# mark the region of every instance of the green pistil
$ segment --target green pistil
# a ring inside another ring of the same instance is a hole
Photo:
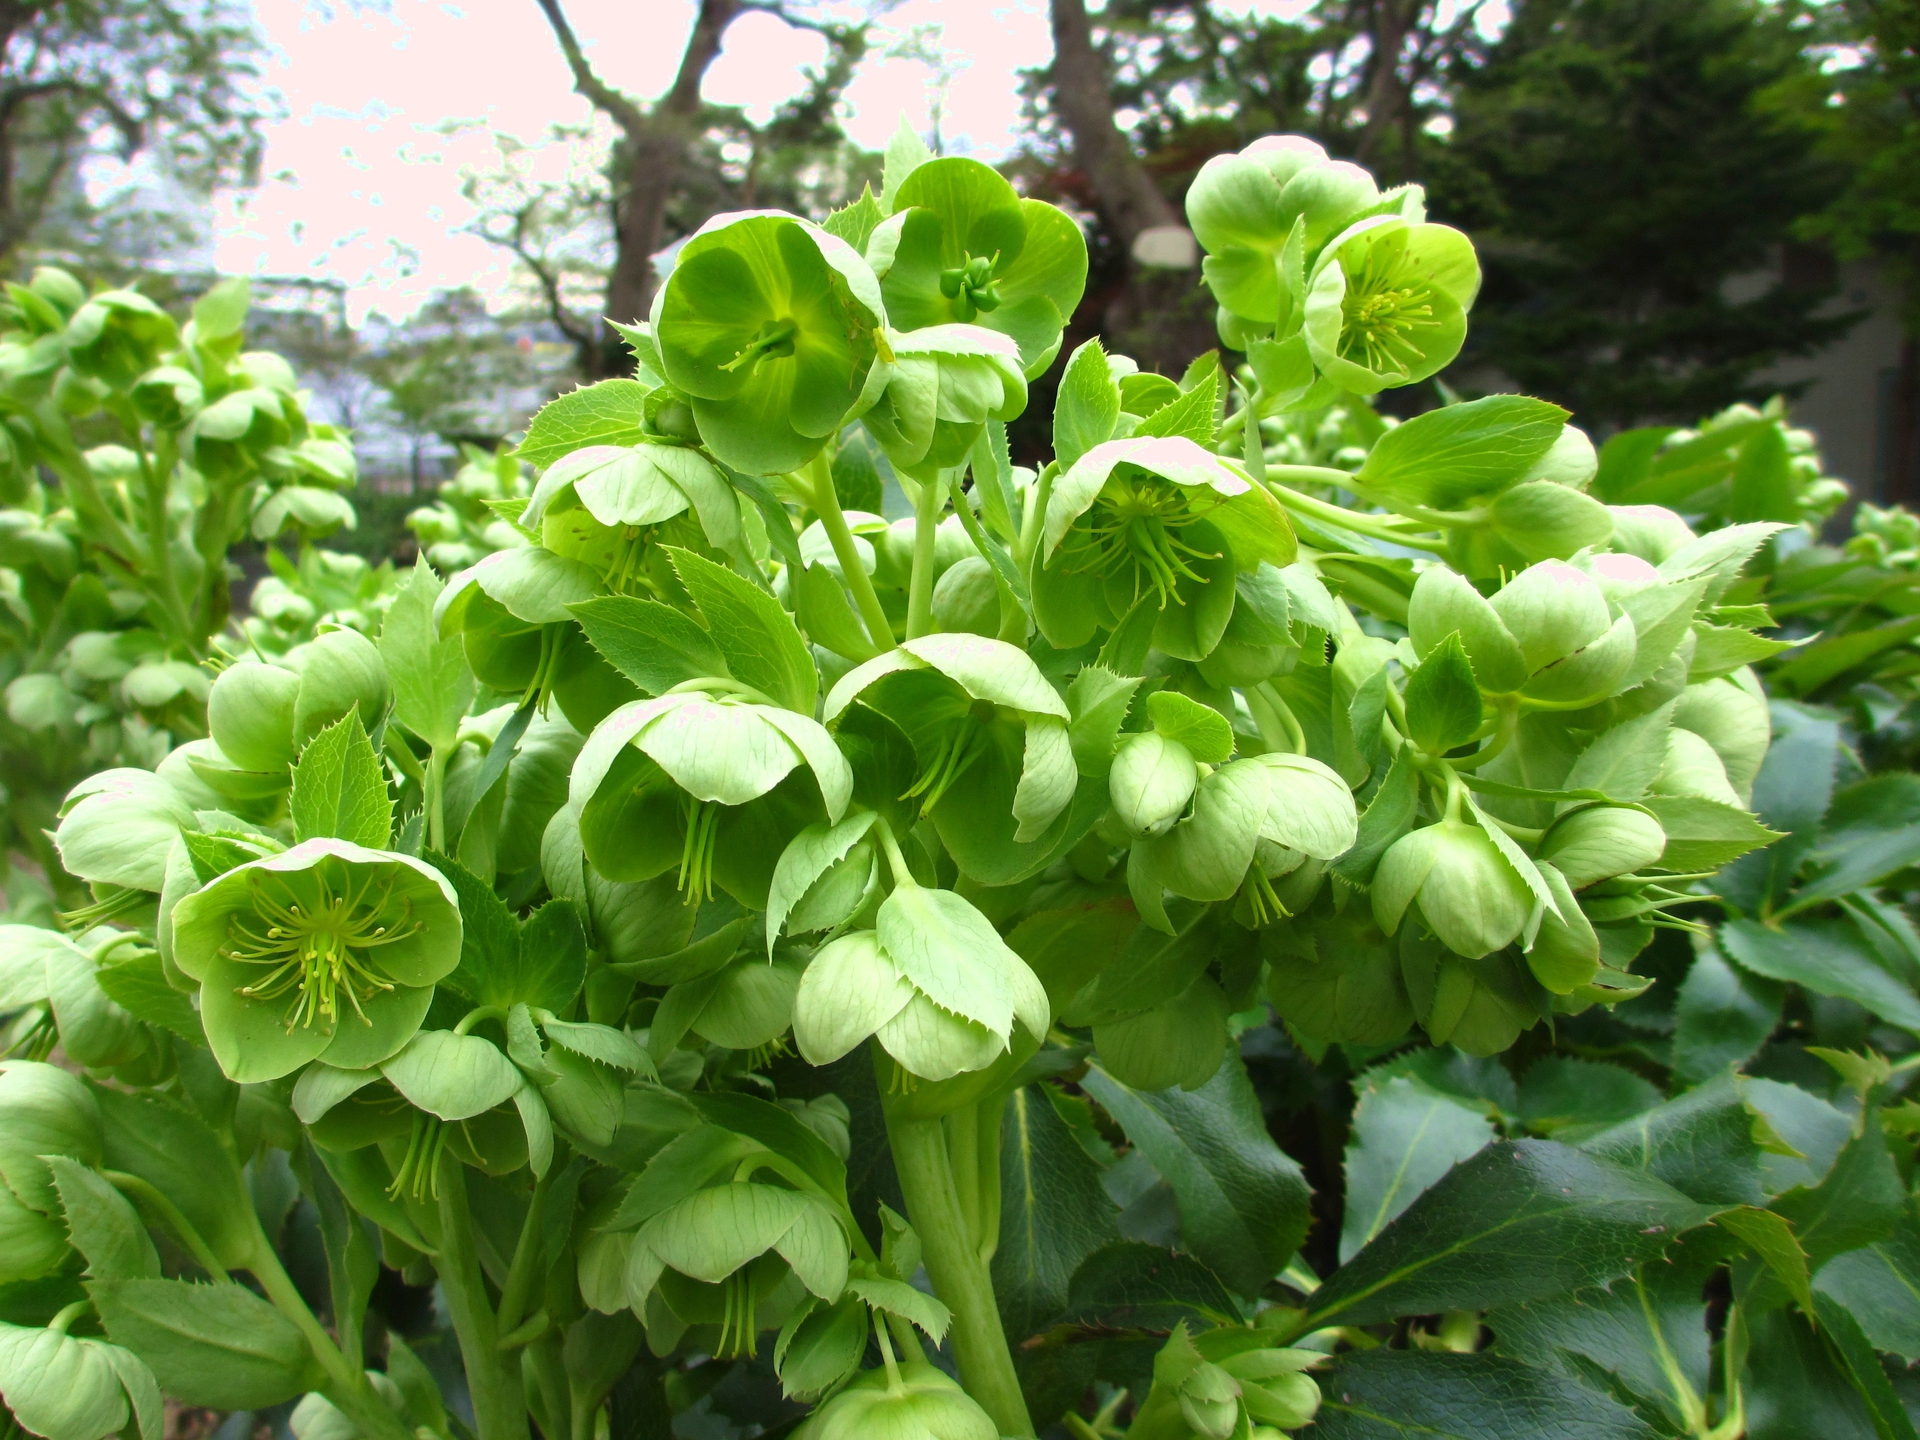
[[[730,361],[718,367],[729,372],[745,367],[751,373],[765,360],[791,357],[795,352],[794,338],[798,332],[798,324],[790,318],[765,322],[750,343]]]
[[[943,737],[933,759],[900,798],[922,797],[921,816],[929,814],[948,790],[984,752],[984,726],[994,718],[994,708],[990,703],[976,702],[973,712],[951,727]]]
[[[390,1198],[397,1199],[407,1193],[417,1201],[437,1200],[439,1166],[447,1141],[447,1126],[436,1117],[421,1111],[415,1111],[407,1151],[396,1171],[393,1182],[387,1192]]]
[[[310,908],[292,897],[283,902],[270,895],[259,871],[249,877],[253,913],[229,918],[228,943],[219,953],[235,962],[271,967],[264,978],[236,992],[250,999],[271,1000],[290,993],[294,995],[285,1016],[287,1029],[343,1019],[342,997],[365,1024],[364,999],[396,987],[373,967],[369,952],[411,937],[425,928],[419,920],[407,925],[411,902],[402,902],[398,927],[383,922],[391,907],[391,879],[386,882],[377,900],[368,900],[372,877],[357,891],[335,894],[325,877],[315,874],[319,890],[318,903]]]
[[[723,1314],[716,1354],[723,1358],[751,1358],[757,1354],[757,1291],[750,1263],[720,1282],[723,1292]]]
[[[715,840],[721,807],[715,802],[700,801],[689,796],[686,800],[685,839],[677,880],[677,887],[688,905],[713,898],[712,873]]]
[[[964,322],[971,322],[977,314],[995,311],[1001,302],[993,277],[1000,257],[997,251],[993,258],[969,255],[961,266],[942,271],[940,281],[941,294],[954,301],[957,317]]]

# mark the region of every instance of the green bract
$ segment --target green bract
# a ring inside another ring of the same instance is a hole
[[[799,219],[779,212],[744,212],[710,219],[680,250],[673,271],[655,299],[653,321],[667,380],[689,396],[702,439],[721,461],[753,474],[779,474],[797,469],[811,459],[870,398],[869,381],[884,378],[886,310],[874,272],[844,242]]]
[[[984,326],[1014,339],[1026,378],[1038,378],[1058,353],[1064,326],[1082,297],[1087,273],[1087,249],[1078,225],[1053,205],[1020,198],[1004,178],[979,161],[952,156],[919,164],[897,190],[894,215],[877,227],[867,245],[866,259],[881,279],[889,321],[902,332],[956,323]]]
[[[763,905],[781,843],[821,817],[838,821],[852,793],[852,773],[832,738],[815,720],[741,693],[722,682],[713,691],[694,689],[621,706],[592,731],[573,768],[569,803],[578,809],[585,856],[602,876],[615,881],[646,880],[676,866],[678,885],[690,897],[710,898],[716,883],[746,904]]]
[[[456,895],[441,874],[413,858],[322,837],[235,868],[179,902],[172,915],[174,963],[200,984],[201,1013],[214,1054],[229,1077],[249,1083],[288,1074],[315,1058],[347,1070],[375,1064],[397,1053],[421,1026],[437,982],[452,972],[460,957],[461,925]]]
[[[1457,956],[1476,958],[1504,948],[1520,938],[1539,909],[1526,883],[1484,829],[1461,820],[1449,819],[1417,830],[1396,842],[1383,857],[1372,887],[1373,912],[1381,928],[1390,934],[1397,932],[1410,909]]]
[[[133,1352],[98,1339],[69,1336],[63,1326],[38,1329],[0,1323],[0,1397],[22,1427],[47,1440],[100,1440],[135,1425],[142,1440],[160,1440],[163,1417],[161,1390],[152,1372]]]
[[[1146,437],[1106,442],[1091,449],[1055,481],[1033,574],[1035,616],[1044,634],[1057,646],[1081,645],[1100,628],[1111,628],[1143,599],[1160,612],[1153,636],[1156,647],[1185,660],[1203,660],[1220,640],[1234,609],[1234,574],[1254,571],[1263,562],[1284,566],[1295,560],[1296,542],[1284,510],[1237,466],[1183,437]]]
[[[950,1377],[930,1364],[902,1364],[895,1375],[883,1370],[863,1373],[819,1409],[796,1434],[796,1440],[861,1440],[880,1435],[892,1440],[997,1440],[1000,1428]]]

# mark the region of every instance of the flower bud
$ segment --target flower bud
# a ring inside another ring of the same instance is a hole
[[[1655,864],[1666,847],[1666,834],[1657,820],[1643,811],[1622,806],[1599,805],[1569,813],[1553,825],[1542,842],[1540,858],[1551,861],[1575,890]]]
[[[997,635],[1000,623],[999,589],[990,563],[978,555],[964,557],[941,575],[934,589],[932,603],[934,619],[939,630],[950,632],[969,632],[989,637]]]
[[[385,665],[372,641],[355,630],[343,629],[328,632],[288,653],[285,662],[299,673],[301,683],[294,714],[294,742],[300,748],[322,730],[336,722],[357,706],[362,724],[371,732],[385,714],[391,697]]]
[[[1581,908],[1567,879],[1550,863],[1541,863],[1538,868],[1557,905],[1558,915],[1551,909],[1543,910],[1542,921],[1532,946],[1525,953],[1526,963],[1536,981],[1557,996],[1572,994],[1591,982],[1600,968],[1600,944],[1597,934]]]
[[[1709,742],[1692,731],[1676,727],[1669,731],[1666,761],[1651,787],[1656,794],[1710,800],[1737,809],[1744,808],[1741,798],[1731,785],[1723,763]]]
[[[1465,578],[1443,565],[1433,565],[1422,572],[1413,589],[1408,608],[1409,635],[1417,655],[1422,661],[1452,633],[1459,633],[1479,685],[1485,692],[1497,694],[1515,691],[1525,682],[1529,668],[1515,639],[1497,611]]]
[[[900,1364],[897,1385],[884,1369],[861,1374],[815,1412],[795,1434],[795,1440],[869,1440],[878,1435],[890,1440],[998,1440],[999,1429],[982,1408],[951,1378],[928,1363]]]
[[[300,676],[282,666],[243,661],[228,668],[215,679],[208,698],[208,729],[220,752],[242,770],[261,772],[285,771],[295,759],[294,716],[301,683]]]
[[[40,1213],[21,1203],[8,1188],[0,1185],[0,1285],[41,1277],[60,1266],[69,1251],[65,1230],[59,1220]]]
[[[24,1205],[46,1214],[60,1213],[50,1171],[41,1156],[65,1155],[93,1167],[100,1163],[103,1143],[99,1110],[93,1097],[78,1078],[58,1066],[32,1061],[0,1062],[0,1178]]]
[[[1611,620],[1603,592],[1595,580],[1576,567],[1550,559],[1529,567],[1498,591],[1488,602],[1519,645],[1528,673],[1536,672],[1586,647],[1607,633]]]
[[[1199,779],[1195,760],[1186,746],[1152,731],[1128,736],[1119,744],[1109,776],[1109,789],[1116,815],[1135,833],[1149,837],[1160,835],[1170,828],[1189,805]]]
[[[1403,836],[1383,856],[1372,887],[1373,913],[1382,930],[1394,935],[1410,907],[1448,949],[1460,956],[1477,957],[1505,948],[1522,934],[1535,902],[1526,884],[1482,829],[1459,820],[1445,820]]]
[[[156,1438],[160,1431],[161,1393],[153,1375],[133,1352],[97,1339],[66,1335],[63,1320],[57,1316],[53,1325],[34,1329],[0,1322],[0,1413],[30,1433],[53,1440],[101,1440],[116,1433],[139,1435]]]

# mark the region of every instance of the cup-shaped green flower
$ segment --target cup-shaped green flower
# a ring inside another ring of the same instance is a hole
[[[831,1303],[846,1287],[849,1259],[848,1239],[831,1207],[817,1196],[769,1183],[735,1179],[695,1191],[648,1218],[633,1236],[624,1273],[625,1297],[635,1313],[644,1316],[656,1288],[684,1321],[719,1324],[719,1355],[752,1355],[761,1322],[761,1303],[791,1274],[809,1293]],[[668,1274],[698,1286],[672,1283]]]
[[[885,388],[862,421],[896,467],[917,472],[965,463],[988,419],[1011,420],[1024,411],[1028,387],[1016,343],[1010,338],[977,325],[947,324],[909,332],[890,332],[894,362]]]
[[[1177,658],[1200,661],[1217,645],[1234,610],[1234,574],[1254,572],[1262,561],[1282,566],[1292,563],[1298,547],[1279,502],[1238,467],[1183,437],[1140,437],[1107,442],[1093,447],[1055,481],[1046,511],[1043,542],[1036,556],[1033,591],[1036,619],[1048,641],[1064,648],[1086,643],[1098,629],[1114,627],[1141,599],[1152,597],[1161,610],[1152,643]]]
[[[1329,242],[1308,276],[1302,326],[1307,350],[1319,372],[1340,388],[1362,395],[1415,382],[1437,373],[1457,356],[1466,335],[1466,316],[1480,285],[1480,267],[1469,238],[1451,227],[1390,215],[1373,215]]]
[[[1490,694],[1516,693],[1525,701],[1547,708],[1579,708],[1613,694],[1632,671],[1638,650],[1638,632],[1630,613],[1613,614],[1602,580],[1569,563],[1550,559],[1527,567],[1490,598],[1482,597],[1466,579],[1442,565],[1432,565],[1420,575],[1409,602],[1408,629],[1416,654],[1423,659],[1452,633],[1459,633],[1481,689]]]
[[[1283,256],[1299,276],[1332,236],[1381,200],[1372,176],[1357,165],[1330,161],[1318,143],[1300,136],[1266,136],[1237,153],[1212,157],[1195,177],[1185,199],[1188,220],[1205,252],[1202,275],[1220,307],[1254,328],[1285,333],[1296,327],[1298,301],[1282,272]]]
[[[134,290],[109,290],[93,296],[74,313],[65,329],[69,360],[80,372],[116,388],[127,388],[156,364],[161,354],[177,341],[175,321],[151,299]]]
[[[715,457],[751,474],[785,474],[811,460],[870,399],[869,381],[884,376],[886,311],[878,282],[864,260],[842,241],[799,218],[779,212],[744,212],[715,216],[687,241],[654,304],[653,327],[667,379],[688,396],[701,437]]]
[[[981,162],[956,156],[927,161],[914,169],[897,190],[894,215],[876,229],[867,246],[867,259],[879,277],[889,319],[902,333],[954,323],[979,325],[1005,334],[1017,342],[1021,367],[1029,379],[1042,373],[1058,352],[1065,324],[1082,297],[1087,273],[1087,251],[1081,230],[1064,212],[1044,202],[1019,197],[1005,178]]]
[[[601,569],[609,589],[622,593],[639,580],[645,548],[657,536],[679,543],[735,548],[741,540],[738,496],[714,465],[695,449],[667,444],[641,444],[630,446],[592,446],[563,456],[543,474],[520,518],[522,525],[539,529],[545,549]],[[679,527],[668,524],[685,516]]]
[[[78,1078],[62,1068],[38,1061],[0,1061],[0,1180],[22,1206],[45,1215],[61,1214],[53,1177],[44,1157],[62,1155],[96,1168],[102,1162],[103,1142],[100,1113],[92,1095]]]
[[[1454,954],[1473,959],[1507,947],[1522,935],[1536,906],[1528,885],[1483,829],[1459,818],[1447,818],[1402,837],[1383,855],[1371,889],[1372,910],[1381,930],[1395,935],[1410,910]]]
[[[216,1058],[229,1078],[245,1083],[275,1079],[319,1058],[345,1070],[375,1065],[400,1051],[420,1028],[436,985],[458,965],[462,933],[457,897],[441,873],[412,857],[319,837],[229,871],[179,902],[172,914],[174,962],[200,986],[202,1020]]]
[[[852,793],[852,771],[828,731],[810,717],[782,708],[728,681],[711,681],[621,706],[594,728],[573,767],[568,802],[579,811],[581,840],[587,860],[608,881],[641,881],[677,868],[677,884],[689,901],[711,898],[715,883],[752,908],[764,908],[775,865],[785,843],[811,823],[840,820]]]
[[[889,1370],[866,1371],[819,1407],[795,1434],[795,1440],[941,1440],[999,1440],[999,1427],[955,1380],[928,1363],[906,1363]]]
[[[1542,841],[1538,857],[1553,863],[1575,891],[1621,875],[1633,873],[1656,863],[1666,847],[1667,835],[1657,819],[1643,810],[1625,806],[1596,805],[1571,812],[1552,824]]]
[[[67,1326],[90,1306],[77,1302],[57,1313],[45,1329],[0,1323],[0,1399],[22,1429],[46,1440],[100,1440],[115,1433],[128,1434],[136,1424],[141,1440],[160,1440],[163,1428],[163,1400],[157,1380],[144,1362],[131,1351],[96,1338],[69,1336]]]
[[[94,884],[124,887],[130,891],[158,893],[164,883],[167,854],[179,832],[197,826],[191,805],[168,780],[149,771],[117,767],[100,772],[79,783],[68,793],[53,840],[64,867],[74,876]]]
[[[944,829],[1013,820],[1012,841],[1027,842],[1041,838],[1072,800],[1078,777],[1068,734],[1069,707],[1024,650],[996,639],[965,633],[942,633],[909,640],[847,673],[827,696],[823,716],[831,727],[856,699],[891,719],[913,743],[920,774],[905,793]]]
[[[1410,925],[1400,935],[1403,979],[1416,1016],[1433,1045],[1452,1044],[1472,1055],[1487,1056],[1502,1052],[1539,1019],[1546,998],[1539,985],[1509,950],[1474,958],[1463,957]]]
[[[1729,675],[1689,685],[1682,693],[1675,707],[1674,724],[1705,739],[1721,760],[1727,779],[1744,806],[1749,801],[1754,783],[1771,741],[1771,720],[1767,698],[1752,670],[1745,667]]]
[[[951,891],[924,888],[896,874],[900,886],[880,906],[874,930],[851,932],[820,947],[802,976],[794,1008],[794,1037],[803,1056],[813,1065],[830,1064],[871,1035],[910,1076],[933,1082],[988,1068],[1012,1048],[1016,1023],[1036,1045],[1052,1023],[1049,1001],[1037,977],[974,906]]]

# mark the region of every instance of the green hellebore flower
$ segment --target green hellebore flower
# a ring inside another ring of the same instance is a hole
[[[238,477],[270,460],[282,456],[294,430],[289,418],[301,419],[295,398],[272,389],[255,387],[233,391],[200,411],[187,429],[186,447],[195,468],[212,478],[229,479]]]
[[[462,933],[457,897],[443,875],[419,860],[330,838],[316,838],[229,871],[179,902],[172,915],[174,961],[183,973],[201,983],[201,1014],[214,1055],[229,1078],[245,1083],[276,1079],[320,1057],[340,1069],[360,1069],[399,1053],[420,1027],[438,982],[458,965]]]
[[[1079,226],[1058,207],[1018,196],[1005,178],[979,161],[956,156],[926,161],[911,172],[897,191],[894,215],[875,230],[867,245],[867,259],[878,276],[890,321],[902,333],[956,323],[977,325],[1005,334],[1017,343],[1020,363],[1026,378],[1038,378],[1057,355],[1065,325],[1084,293],[1088,252]]]
[[[1196,238],[1207,253],[1202,263],[1203,277],[1221,308],[1257,332],[1291,331],[1299,299],[1282,270],[1288,265],[1303,278],[1306,265],[1335,233],[1378,204],[1381,198],[1372,176],[1358,165],[1330,161],[1319,144],[1300,136],[1266,136],[1237,153],[1212,157],[1201,169],[1188,190],[1184,206]]]
[[[1523,699],[1554,708],[1579,708],[1610,696],[1627,680],[1639,654],[1639,635],[1631,614],[1612,615],[1602,582],[1574,565],[1550,559],[1528,567],[1487,600],[1456,572],[1436,563],[1423,571],[1409,600],[1408,629],[1416,653],[1422,660],[1451,634],[1458,631],[1481,689],[1490,694],[1518,693]]]
[[[889,332],[894,362],[884,390],[863,417],[863,424],[896,466],[913,473],[965,463],[988,419],[1011,420],[1023,412],[1027,401],[1027,384],[1015,341],[977,325],[947,324],[909,332]]]
[[[1472,959],[1503,949],[1522,937],[1537,907],[1528,885],[1482,828],[1458,819],[1447,819],[1413,831],[1394,843],[1382,858],[1371,889],[1372,913],[1383,932],[1396,934],[1410,908],[1453,954]]]
[[[1480,268],[1470,240],[1452,227],[1378,214],[1358,222],[1328,244],[1308,277],[1302,327],[1307,350],[1316,368],[1338,387],[1362,395],[1413,383],[1437,373],[1458,355],[1466,334],[1466,316],[1480,285]]]
[[[181,830],[196,828],[195,813],[171,783],[150,771],[119,767],[100,772],[77,784],[66,798],[53,839],[64,867],[77,878],[96,884],[120,886],[132,891],[159,892],[164,883],[167,854]]]
[[[1068,735],[1069,708],[1024,650],[996,639],[964,633],[942,633],[909,640],[847,673],[828,694],[823,714],[830,727],[857,698],[894,721],[912,742],[921,769],[908,791],[943,830],[1010,815],[1015,823],[1011,838],[1022,843],[1040,839],[1073,798],[1078,776]]]
[[[1357,833],[1357,811],[1349,788],[1329,766],[1306,756],[1273,752],[1228,764],[1202,778],[1193,796],[1192,814],[1157,839],[1138,841],[1129,852],[1128,884],[1146,922],[1172,934],[1160,893],[1163,888],[1191,900],[1228,900],[1248,884],[1259,899],[1255,916],[1262,922],[1286,913],[1269,882],[1313,860],[1332,860],[1351,847]]]
[[[1736,810],[1745,808],[1740,796],[1734,789],[1722,760],[1709,741],[1692,731],[1677,727],[1668,732],[1665,762],[1650,788],[1657,795],[1695,798],[1714,802]]]
[[[897,1377],[885,1370],[865,1372],[818,1408],[795,1433],[795,1440],[931,1440],[999,1440],[999,1429],[985,1411],[949,1376],[927,1363],[908,1363],[897,1366]]]
[[[628,446],[592,446],[571,453],[554,462],[540,479],[519,520],[524,526],[541,529],[546,549],[590,563],[607,556],[607,584],[622,592],[653,529],[680,516],[693,516],[703,539],[723,550],[738,548],[741,538],[739,503],[736,494],[716,467],[696,450],[662,443]]]
[[[133,1062],[149,1047],[143,1025],[105,993],[99,982],[96,955],[122,948],[135,938],[126,932],[102,928],[87,933],[78,944],[57,932],[30,925],[0,924],[0,1012],[31,1006],[44,1006],[41,1022],[15,1040],[16,1047],[36,1059],[49,1052],[56,1038],[68,1059],[90,1068],[105,1068]]]
[[[1609,506],[1614,524],[1612,546],[1617,551],[1634,555],[1655,565],[1697,538],[1692,528],[1682,516],[1667,508],[1654,505]]]
[[[715,881],[751,908],[764,908],[775,862],[788,839],[821,817],[837,822],[852,795],[852,771],[830,735],[818,722],[749,694],[720,688],[683,690],[621,706],[594,728],[573,767],[569,804],[578,809],[584,856],[601,875],[613,881],[643,881],[678,866],[677,883],[689,900],[711,897]]]
[[[699,1322],[715,1296],[688,1294],[685,1286],[662,1287],[669,1272],[707,1287],[720,1287],[720,1353],[754,1354],[761,1298],[770,1294],[790,1272],[809,1293],[828,1301],[837,1300],[847,1284],[849,1253],[848,1239],[832,1209],[816,1196],[773,1185],[736,1180],[699,1189],[652,1215],[633,1236],[624,1273],[625,1298],[635,1313],[644,1316],[656,1287],[683,1319]]]
[[[75,312],[66,327],[68,359],[78,371],[118,389],[126,388],[155,366],[161,354],[178,342],[174,320],[148,297],[132,290],[111,290],[95,295]]]
[[[1542,997],[1537,983],[1510,951],[1500,951],[1477,958],[1466,958],[1409,926],[1400,937],[1403,978],[1415,1014],[1434,1045],[1451,1044],[1475,1056],[1490,1056],[1504,1051],[1539,1019]]]
[[[220,752],[242,770],[264,773],[286,771],[298,756],[293,737],[295,712],[301,677],[282,665],[246,660],[228,667],[215,680],[208,697],[208,730]]]
[[[1324,1353],[1275,1346],[1258,1330],[1226,1325],[1192,1338],[1182,1322],[1154,1359],[1152,1387],[1129,1433],[1143,1440],[1230,1440],[1248,1435],[1250,1424],[1293,1430],[1311,1423],[1320,1403],[1319,1387],[1303,1373],[1326,1360]]]
[[[93,1096],[76,1076],[58,1066],[36,1061],[0,1061],[0,1180],[17,1200],[30,1210],[56,1216],[62,1213],[50,1170],[42,1156],[64,1155],[94,1168],[101,1164],[103,1149],[101,1118]]]
[[[1597,934],[1580,906],[1567,877],[1550,862],[1542,861],[1536,867],[1555,901],[1555,909],[1543,910],[1540,927],[1524,958],[1535,980],[1556,997],[1571,995],[1591,983],[1600,970],[1601,945]]]
[[[51,1326],[35,1329],[0,1322],[0,1399],[19,1426],[44,1440],[96,1440],[125,1431],[136,1422],[141,1440],[160,1440],[163,1429],[163,1404],[159,1384],[144,1362],[131,1351],[95,1338],[69,1336],[64,1330],[70,1311],[62,1311]]]
[[[227,667],[215,680],[208,696],[208,730],[221,755],[241,771],[279,778],[273,789],[285,787],[285,773],[309,740],[356,708],[366,728],[373,729],[385,714],[391,695],[385,664],[373,642],[356,630],[341,628],[325,632],[273,662],[243,660]],[[218,790],[240,783],[212,773],[207,765],[193,767]]]
[[[1161,610],[1153,645],[1180,659],[1202,660],[1221,639],[1235,606],[1235,573],[1253,573],[1263,561],[1282,567],[1293,562],[1297,548],[1291,527],[1277,501],[1238,467],[1183,437],[1139,437],[1105,442],[1090,449],[1054,482],[1033,580],[1034,606],[1040,629],[1052,644],[1065,648],[1086,643],[1098,629],[1114,627],[1143,597],[1154,596]]]
[[[1552,862],[1575,891],[1656,864],[1666,847],[1666,834],[1657,819],[1642,810],[1623,806],[1597,805],[1571,812],[1555,822],[1542,841],[1538,857]]]
[[[808,463],[872,398],[874,387],[884,380],[886,310],[878,282],[864,260],[844,242],[794,215],[768,211],[725,214],[712,218],[682,246],[673,271],[655,299],[652,322],[667,380],[689,397],[701,438],[718,459],[750,474],[786,474]]]
[[[1153,731],[1123,736],[1117,748],[1109,775],[1109,790],[1115,815],[1131,833],[1150,839],[1165,833],[1187,809],[1199,780],[1198,761],[1184,744]]]
[[[1674,712],[1674,727],[1690,731],[1708,742],[1722,762],[1726,777],[1743,807],[1750,802],[1752,788],[1771,742],[1771,720],[1767,698],[1751,668],[1743,667],[1732,674],[1687,686],[1680,696]]]
[[[25,1205],[6,1186],[0,1186],[0,1285],[41,1278],[62,1267],[70,1253],[66,1230],[59,1217],[41,1214]]]
[[[1037,1044],[1052,1023],[1049,1002],[1037,977],[978,910],[954,892],[901,884],[880,907],[875,930],[851,932],[819,948],[802,976],[794,1007],[794,1037],[803,1056],[813,1065],[829,1064],[872,1035],[908,1074],[933,1082],[988,1068],[1012,1047],[1016,1022]]]

